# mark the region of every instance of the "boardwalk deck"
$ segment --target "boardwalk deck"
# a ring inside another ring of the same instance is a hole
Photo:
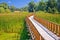
[[[44,40],[59,40],[60,38],[60,37],[59,37],[50,31],[42,25],[37,21],[34,19],[34,16],[32,16],[28,17],[28,18],[34,26],[32,27],[35,27],[38,32],[40,35],[41,36],[42,36]]]

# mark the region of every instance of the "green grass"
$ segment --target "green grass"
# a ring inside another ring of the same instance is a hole
[[[27,35],[30,33],[29,32],[27,29],[25,20],[26,16],[30,13],[26,12],[12,12],[14,13],[10,13],[0,14],[0,40],[27,40],[32,37],[29,36],[31,35]],[[47,13],[40,11],[38,13],[37,11],[35,15],[39,17],[40,18],[42,18],[49,21],[53,22],[57,24],[60,24],[60,14],[55,14]]]
[[[18,33],[2,33],[0,36],[0,40],[19,40],[20,37]]]
[[[60,25],[60,14],[53,14],[40,11],[38,12],[36,12],[36,16],[39,16],[37,17],[42,18],[49,21],[54,23]]]
[[[0,14],[0,40],[24,40],[28,39],[29,35],[28,37],[29,31],[28,33],[25,25],[26,23],[25,22],[25,18],[28,14],[28,12],[13,12],[15,13],[10,13],[6,14],[8,13],[2,14]],[[24,35],[25,35],[25,36],[21,36]],[[26,35],[27,35],[28,36],[26,36]]]

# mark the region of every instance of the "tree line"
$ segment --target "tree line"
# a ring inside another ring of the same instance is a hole
[[[0,3],[0,13],[9,12],[10,12],[9,7],[6,3]]]
[[[17,8],[13,6],[9,6],[7,3],[3,2],[4,3],[0,3],[0,13],[6,13],[15,12],[13,11],[17,10]]]
[[[60,11],[60,0],[50,0],[46,1],[42,0],[38,3],[34,3],[34,1],[32,1],[28,4],[28,8],[29,12],[33,12],[36,11],[34,12],[39,11],[43,11],[51,13],[59,13]]]
[[[28,6],[21,8],[17,8],[13,6],[8,6],[8,4],[6,3],[0,3],[0,13],[8,12],[6,13],[17,11],[26,11],[33,12],[42,11],[52,13],[60,13],[60,0],[50,0],[46,1],[42,0],[40,2],[36,3],[33,1],[31,1],[28,5]]]

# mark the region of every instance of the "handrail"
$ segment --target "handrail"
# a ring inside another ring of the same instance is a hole
[[[48,21],[41,18],[39,18],[35,16],[34,19],[43,25],[48,29],[59,37],[60,37],[60,25],[58,25]]]
[[[39,40],[40,38],[43,40],[43,39],[48,40],[49,39],[49,40],[60,40],[60,37],[55,34],[51,30],[54,30],[53,27],[51,27],[53,25],[49,24],[49,22],[48,22],[48,25],[47,24],[46,20],[44,23],[42,19],[39,19],[34,16],[31,15],[31,16],[27,16],[26,21],[27,22],[29,28],[31,29],[30,31],[32,31],[32,32],[35,35],[35,38],[37,38],[37,40]],[[54,25],[55,29],[57,29]],[[55,30],[56,32],[57,30]],[[40,35],[41,37],[39,37]],[[50,30],[50,29],[52,29]],[[42,32],[42,31],[44,31]],[[45,26],[44,25],[45,25]],[[47,25],[47,26],[46,25]],[[48,27],[47,26],[48,26]],[[50,27],[51,27],[51,28]],[[50,29],[49,28],[50,28]]]

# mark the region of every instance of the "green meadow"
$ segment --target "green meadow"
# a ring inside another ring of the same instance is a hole
[[[28,12],[13,12],[11,13],[10,13],[6,14],[8,13],[0,14],[0,40],[27,40],[31,38],[32,37],[28,34],[30,34],[26,26],[25,17],[26,19],[26,16],[30,13]],[[60,14],[53,14],[40,11],[38,12],[36,12],[35,15],[40,18],[42,18],[51,22],[58,24],[60,24]]]
[[[41,11],[38,12],[37,11],[35,15],[40,18],[44,19],[56,24],[60,25],[60,14],[55,13],[55,14],[45,12]]]
[[[60,1],[59,0],[0,0],[0,40],[31,40],[31,35],[27,27],[27,25],[26,25],[26,20],[25,19],[26,19],[26,17],[28,17],[30,14],[34,14],[36,17],[44,19],[44,20],[46,20],[55,24],[60,25]],[[55,34],[55,31],[57,31],[58,33],[57,34],[59,33],[59,30],[60,30],[58,26],[58,31],[57,30],[55,30],[56,29],[56,27],[54,28],[54,30],[52,28],[54,27],[51,27],[50,29],[52,29],[52,31],[54,31]],[[34,36],[33,30],[32,32]],[[34,39],[38,39],[34,37]],[[51,26],[54,26],[54,25],[51,25]],[[50,26],[50,25],[47,25]],[[46,22],[45,23],[46,24]],[[43,22],[42,22],[43,23]],[[56,25],[55,26],[56,26]],[[48,27],[49,28],[49,27]],[[55,31],[54,30],[55,30]]]
[[[8,13],[2,14],[0,14],[0,40],[28,40],[30,37],[31,36],[27,34],[29,34],[29,32],[26,27],[25,17],[28,15],[28,12],[12,12],[14,13],[10,13],[6,14]]]

